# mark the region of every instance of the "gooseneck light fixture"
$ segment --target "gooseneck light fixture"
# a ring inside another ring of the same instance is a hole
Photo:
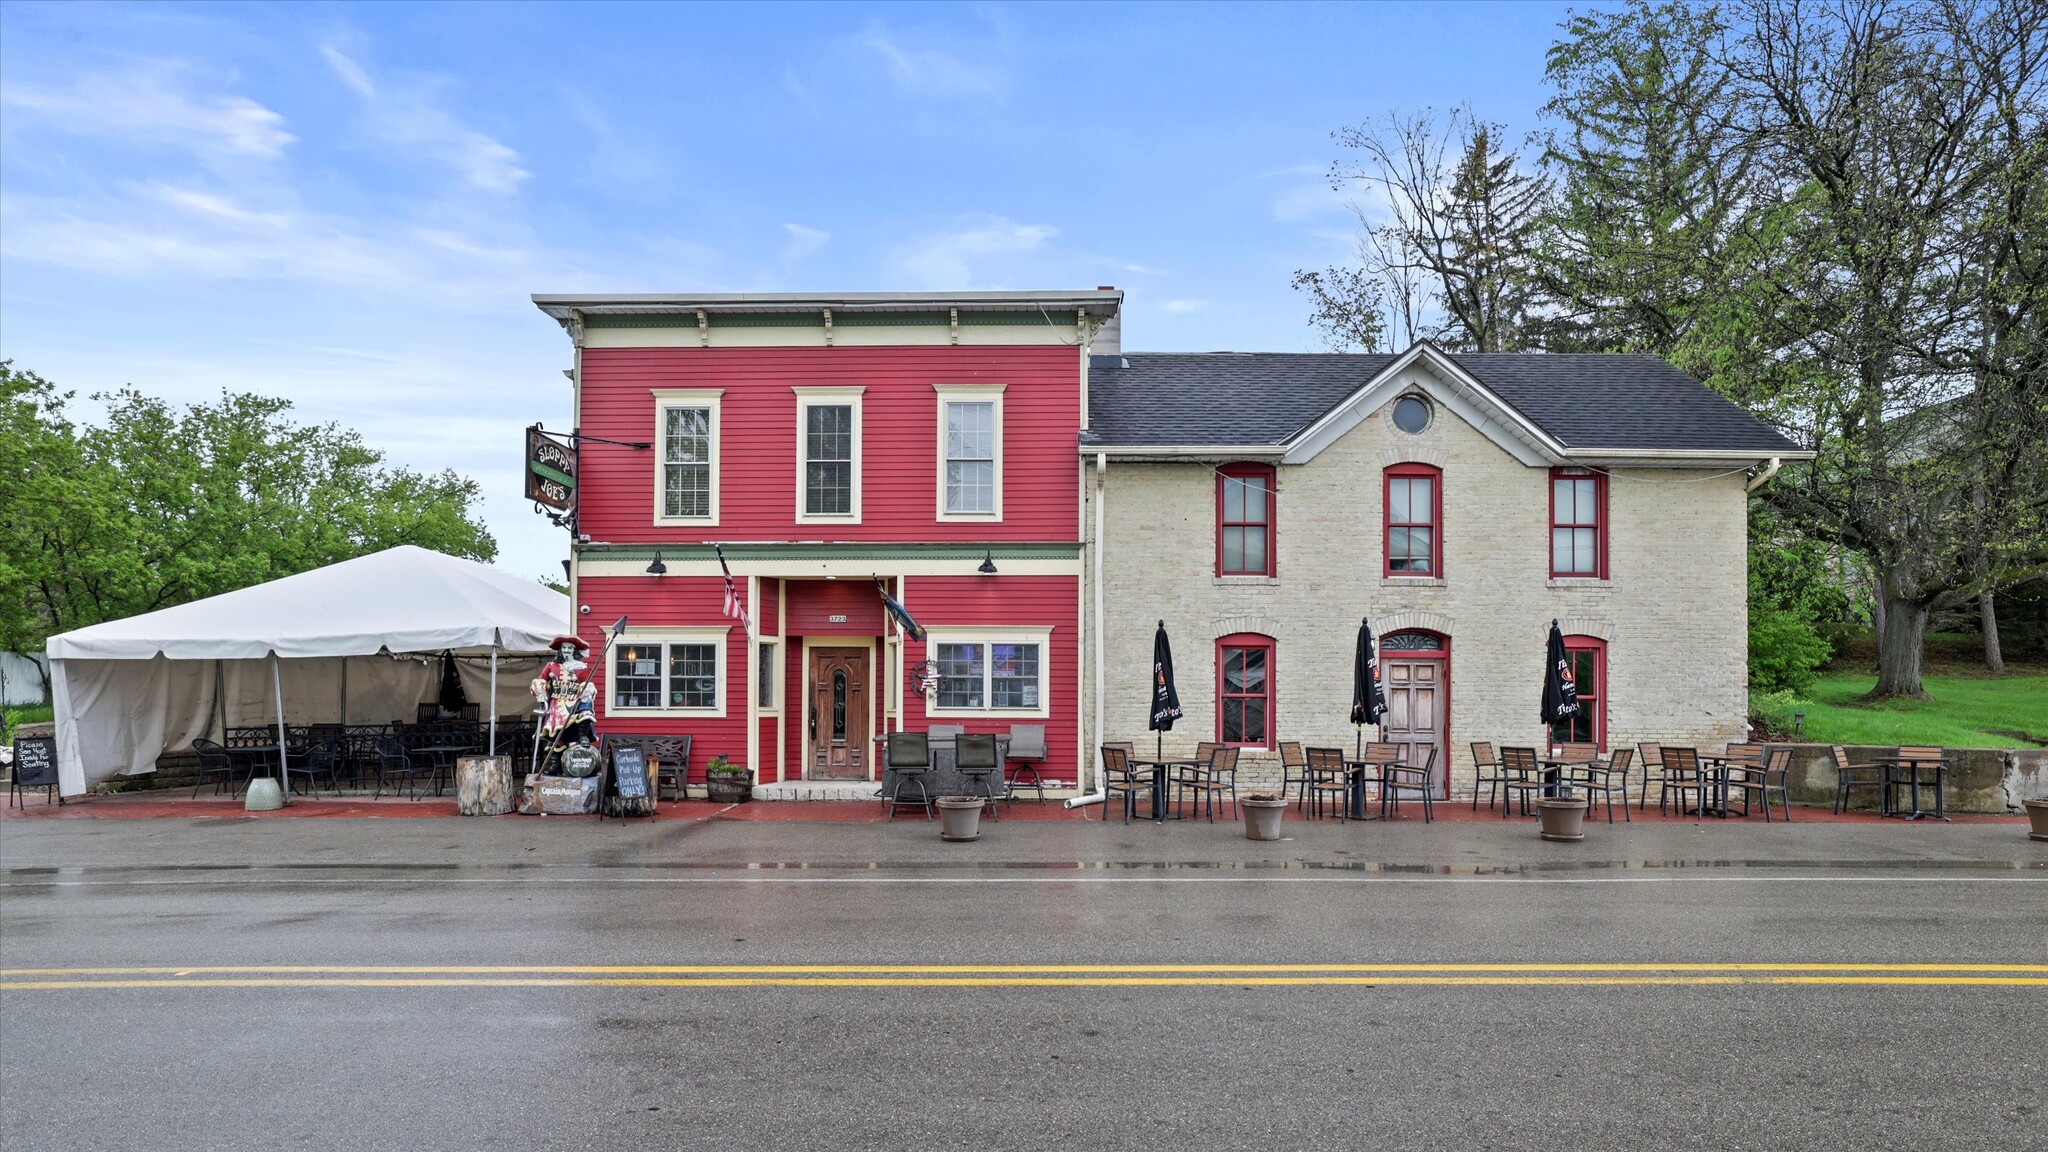
[[[985,550],[985,558],[978,568],[978,572],[984,575],[995,575],[998,570],[992,558],[992,550]]]
[[[645,570],[647,574],[659,576],[666,574],[667,568],[657,550],[653,561]]]

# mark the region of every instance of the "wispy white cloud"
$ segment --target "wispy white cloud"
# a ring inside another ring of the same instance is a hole
[[[151,62],[117,73],[87,73],[67,87],[15,83],[0,85],[0,104],[13,116],[72,135],[117,139],[132,144],[181,147],[197,152],[275,158],[297,138],[285,129],[283,116],[259,103],[236,94],[192,95],[187,70],[171,62]]]
[[[1041,249],[1059,230],[1047,224],[1019,224],[1002,216],[970,217],[954,229],[920,236],[897,253],[895,261],[903,273],[926,289],[965,289],[977,283],[976,266],[993,258],[1012,257]]]
[[[1008,86],[1002,71],[992,64],[971,62],[941,48],[906,44],[900,35],[893,35],[876,24],[853,39],[855,43],[880,63],[893,85],[904,94],[943,98],[988,98],[1000,96]]]
[[[1210,306],[1208,301],[1200,299],[1181,298],[1163,301],[1158,304],[1158,308],[1162,311],[1174,314],[1184,314],[1199,311]]]
[[[785,223],[781,226],[789,236],[780,257],[782,265],[788,266],[796,264],[815,252],[831,239],[830,234],[821,230],[794,223]]]
[[[518,152],[491,136],[467,126],[435,101],[443,82],[408,77],[380,83],[354,59],[330,42],[319,49],[338,79],[362,100],[368,127],[379,140],[398,147],[407,158],[447,165],[474,189],[501,195],[513,193],[532,174],[521,165]]]

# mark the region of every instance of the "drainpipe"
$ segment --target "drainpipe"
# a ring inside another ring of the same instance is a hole
[[[1103,581],[1103,540],[1104,536],[1106,453],[1098,453],[1096,459],[1094,524],[1091,553],[1092,581],[1092,617],[1094,672],[1093,719],[1090,734],[1098,748],[1102,741],[1105,707],[1105,659]],[[1089,758],[1096,776],[1096,791],[1066,800],[1065,807],[1071,809],[1106,801],[1106,784],[1099,755]]]
[[[1771,480],[1780,469],[1781,465],[1781,457],[1771,457],[1765,470],[1750,480],[1746,487],[1746,492],[1753,492]]]

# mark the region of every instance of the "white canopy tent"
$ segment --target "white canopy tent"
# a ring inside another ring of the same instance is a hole
[[[203,600],[53,636],[48,640],[61,792],[69,797],[113,776],[151,773],[160,754],[183,750],[218,724],[224,727],[317,722],[353,723],[411,719],[416,702],[432,699],[439,681],[441,652],[480,659],[457,662],[469,698],[489,702],[490,718],[532,709],[527,685],[553,638],[574,628],[569,599],[530,579],[414,546],[403,546]],[[500,656],[518,656],[518,675],[498,676]]]

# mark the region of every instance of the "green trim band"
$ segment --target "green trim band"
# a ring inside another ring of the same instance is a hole
[[[987,555],[999,559],[1079,559],[1082,545],[1068,542],[901,544],[879,543],[738,544],[723,546],[728,562],[807,560],[978,560]],[[696,544],[656,545],[583,544],[575,546],[577,556],[590,559],[651,560],[658,551],[664,560],[709,561],[717,559],[712,545]]]
[[[529,461],[530,470],[536,474],[559,483],[573,487],[576,483],[575,478],[552,467],[537,461]]]

